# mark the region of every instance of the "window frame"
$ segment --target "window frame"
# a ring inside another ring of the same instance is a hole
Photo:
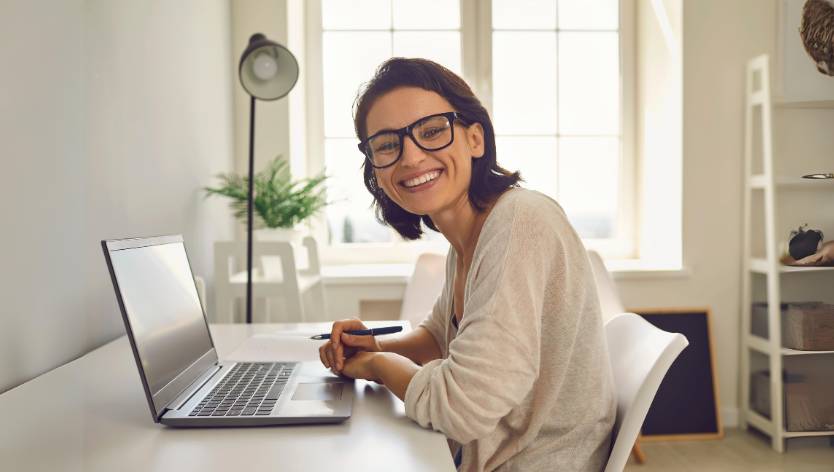
[[[638,259],[638,243],[639,215],[637,209],[638,183],[638,167],[636,145],[636,0],[619,0],[620,85],[621,161],[617,233],[620,237],[607,239],[582,239],[587,248],[596,250],[607,259]],[[323,36],[321,0],[305,1],[305,54],[307,58],[307,71],[305,83],[308,92],[307,97],[306,136],[307,143],[306,175],[315,175],[324,169],[325,160],[324,151],[325,143],[323,89]],[[493,115],[492,64],[492,1],[460,0],[461,63],[463,76],[490,114]],[[376,243],[337,243],[321,245],[320,250],[323,264],[386,263],[412,263],[421,252],[447,252],[449,245],[444,241],[406,241],[398,239],[392,242]],[[311,229],[320,241],[328,241],[326,210],[311,223]]]

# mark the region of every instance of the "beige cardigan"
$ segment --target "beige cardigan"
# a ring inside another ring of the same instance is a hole
[[[454,449],[463,444],[461,471],[556,471],[602,471],[607,460],[616,406],[612,379],[595,285],[585,248],[559,205],[543,194],[525,189],[512,189],[501,196],[483,226],[465,284],[463,316],[458,330],[451,322],[456,253],[450,249],[444,288],[430,315],[420,326],[430,331],[440,347],[443,357],[423,365],[408,385],[405,397],[406,414],[421,425],[445,433]]]

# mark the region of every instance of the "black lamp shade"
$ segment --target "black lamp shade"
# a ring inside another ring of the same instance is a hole
[[[239,72],[241,84],[248,94],[258,99],[269,101],[276,100],[285,96],[292,90],[299,77],[299,68],[297,60],[291,52],[283,46],[266,38],[262,33],[256,33],[249,39],[249,44],[240,57]]]

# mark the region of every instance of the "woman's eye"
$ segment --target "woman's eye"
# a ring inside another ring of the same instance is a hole
[[[442,132],[443,128],[436,127],[434,128],[429,128],[422,131],[421,136],[424,138],[432,138],[436,136]]]
[[[379,153],[392,152],[397,150],[398,146],[397,142],[389,142],[387,143],[382,143],[374,147],[374,152]]]

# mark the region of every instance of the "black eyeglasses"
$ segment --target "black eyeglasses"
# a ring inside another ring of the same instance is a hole
[[[447,112],[426,116],[407,126],[396,130],[383,130],[366,139],[358,144],[358,148],[365,156],[371,166],[375,168],[386,168],[396,163],[402,155],[404,137],[408,135],[418,147],[425,151],[438,151],[452,144],[454,137],[454,120],[463,120],[457,112]]]

